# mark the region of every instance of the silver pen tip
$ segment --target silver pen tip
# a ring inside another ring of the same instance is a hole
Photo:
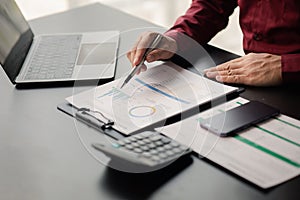
[[[120,88],[121,90],[123,88],[126,83],[124,81]]]

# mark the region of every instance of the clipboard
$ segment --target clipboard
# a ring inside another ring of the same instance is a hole
[[[112,128],[113,122],[109,120],[108,122],[104,122],[90,115],[90,111],[87,109],[78,109],[73,106],[69,103],[67,102],[63,102],[57,106],[57,109],[70,116],[75,118],[85,124],[95,129],[100,132],[109,136],[116,140],[121,139],[125,137],[125,135],[124,135],[118,131]]]
[[[91,109],[82,108],[78,109],[71,104],[66,101],[57,106],[57,109],[70,116],[75,118],[88,126],[93,128],[100,132],[109,136],[117,140],[126,137],[126,135],[119,131],[114,129],[113,126],[114,122],[108,119],[106,122],[100,120],[100,119],[93,116],[91,112],[98,112],[89,110]],[[184,112],[174,116],[167,118],[164,125],[166,125],[174,123],[191,116],[197,114],[199,110],[204,111],[212,107],[212,101],[207,102]],[[238,97],[240,93],[241,93],[246,89],[239,87],[236,91],[226,94],[226,100],[228,101]],[[218,105],[224,103],[222,98],[218,98],[213,100],[213,105]],[[155,123],[149,127],[142,128],[140,131],[147,130],[156,128]]]

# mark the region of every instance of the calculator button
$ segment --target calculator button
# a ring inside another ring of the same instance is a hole
[[[166,144],[170,143],[172,141],[170,139],[166,138],[162,138],[162,140],[161,141]]]
[[[160,159],[161,158],[157,156],[153,156],[150,158],[154,161],[158,162]]]
[[[139,140],[144,138],[140,135],[134,135],[136,136],[132,136],[138,140]]]
[[[137,143],[132,143],[131,145],[134,147],[138,147],[141,146]]]
[[[142,153],[143,151],[139,148],[135,148],[133,151],[137,153]]]
[[[140,148],[144,151],[148,151],[150,148],[146,146],[140,146]]]
[[[134,137],[129,137],[131,138],[127,138],[132,142],[134,142],[138,140]]]
[[[163,138],[161,137],[163,136],[157,135],[154,136],[149,139],[152,141],[157,141]]]
[[[174,152],[169,150],[165,152],[167,153],[166,154],[169,156],[173,156],[174,154]]]
[[[157,146],[153,143],[149,143],[147,146],[150,148],[152,148],[152,149],[156,147]]]
[[[146,139],[141,140],[144,141],[146,143],[150,143],[152,141],[150,140],[146,138]]]
[[[174,141],[170,143],[172,147],[179,147],[180,146],[176,141],[175,143]]]
[[[150,154],[154,155],[158,154],[158,151],[156,150],[152,150],[151,149]]]
[[[146,143],[144,141],[140,140],[136,142],[140,145],[145,145]]]
[[[147,158],[151,157],[151,154],[148,152],[143,152],[142,155]]]
[[[125,144],[125,148],[129,149],[127,150],[132,150],[134,147],[131,145],[127,144],[126,146]]]
[[[160,158],[164,159],[168,157],[167,154],[163,153],[160,153],[159,156]]]
[[[158,146],[162,146],[164,144],[160,141],[157,141],[154,143]]]
[[[174,148],[172,151],[177,154],[181,153],[183,151],[179,148]]]
[[[157,151],[162,152],[166,151],[165,150],[163,147],[159,147],[158,146]]]
[[[164,148],[167,150],[169,150],[173,148],[170,144],[166,144],[168,145],[164,145]]]
[[[143,138],[151,136],[153,133],[154,132],[146,131],[139,134],[139,136],[140,134]]]

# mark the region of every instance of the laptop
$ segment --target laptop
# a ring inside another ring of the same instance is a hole
[[[31,29],[14,0],[1,0],[0,5],[0,63],[11,82],[20,88],[25,87],[32,87],[48,85],[68,85],[72,84],[76,81],[84,83],[101,83],[113,80],[115,75],[116,64],[119,42],[119,37],[120,33],[117,31],[109,31],[78,33],[68,33],[45,35],[34,35]]]

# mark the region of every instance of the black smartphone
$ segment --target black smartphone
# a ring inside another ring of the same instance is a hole
[[[200,121],[200,126],[210,131],[223,137],[231,135],[249,127],[279,114],[280,112],[279,110],[270,106],[265,104],[258,101],[251,101],[238,107],[234,108],[230,110]]]

